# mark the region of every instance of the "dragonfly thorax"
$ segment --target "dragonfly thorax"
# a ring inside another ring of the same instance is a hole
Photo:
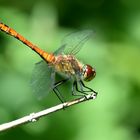
[[[55,70],[58,72],[62,73],[66,75],[75,77],[79,76],[79,78],[82,72],[82,69],[83,65],[72,55],[58,55],[56,58],[56,60],[54,64]]]
[[[84,82],[85,81],[91,81],[96,75],[95,69],[91,67],[91,66],[86,64],[86,65],[83,66],[83,73],[82,74]]]

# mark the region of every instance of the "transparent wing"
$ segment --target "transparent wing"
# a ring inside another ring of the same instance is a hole
[[[54,55],[62,54],[62,53],[64,50],[66,46],[67,45],[63,45],[57,49],[54,53]]]
[[[84,31],[80,31],[72,33],[66,36],[62,41],[62,46],[54,53],[58,54],[62,54],[61,53],[73,55],[77,54],[79,51],[83,46],[86,41],[90,38],[93,33],[93,31],[91,30],[82,30]]]
[[[54,77],[52,77],[53,69],[50,67],[48,65],[44,60],[41,61],[35,64],[35,67],[34,67],[31,79],[31,86],[33,90],[33,93],[39,98],[37,99],[41,99],[45,96],[52,90],[52,85],[53,87],[54,81]],[[53,78],[52,80],[51,78],[52,78]]]

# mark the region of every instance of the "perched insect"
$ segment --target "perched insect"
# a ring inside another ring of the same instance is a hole
[[[92,31],[88,30],[81,31],[73,33],[65,37],[61,47],[56,51],[52,54],[45,51],[39,48],[26,39],[21,35],[15,31],[15,30],[0,22],[0,30],[14,37],[26,45],[40,55],[40,56],[43,60],[35,65],[35,69],[33,73],[32,79],[32,83],[31,84],[35,93],[40,97],[44,96],[52,90],[53,90],[60,100],[63,102],[63,100],[59,90],[58,91],[58,86],[59,86],[69,80],[73,81],[72,82],[72,90],[71,88],[72,95],[78,96],[82,94],[76,94],[81,92],[84,96],[85,95],[89,93],[93,93],[98,94],[94,90],[86,86],[83,82],[84,81],[88,81],[92,80],[95,76],[96,74],[95,69],[90,66],[91,65],[81,63],[75,56],[79,51],[82,47],[84,43],[88,40],[92,33]],[[63,75],[63,79],[57,82],[55,80],[55,74],[58,73]]]

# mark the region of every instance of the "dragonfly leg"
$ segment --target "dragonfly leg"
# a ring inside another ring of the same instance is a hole
[[[79,90],[77,81],[74,81],[73,85],[72,86],[72,95],[77,96],[83,96],[80,94],[76,94],[75,92],[75,88],[76,90],[76,91],[85,95],[87,95],[87,93],[83,91],[82,86],[80,90]]]
[[[59,81],[54,84],[53,89],[54,92],[62,103],[66,102],[65,101],[64,98],[61,94],[57,87],[66,82],[68,79],[64,79],[60,81]]]
[[[97,92],[88,87],[84,85],[83,81],[80,80],[79,82],[80,86],[80,90],[78,87],[78,82],[76,81],[74,81],[72,88],[72,95],[77,96],[82,96],[78,94],[76,94],[74,89],[76,89],[76,91],[85,95],[89,94],[86,92],[91,92],[96,94],[97,96]],[[83,87],[87,89],[89,90],[83,90]]]
[[[86,86],[85,85],[81,79],[80,81],[81,85],[85,88],[89,90],[85,91],[82,92],[92,92],[96,94],[97,96],[98,93],[92,89]]]
[[[61,85],[70,79],[67,79],[69,78],[65,79],[64,79],[55,83],[54,86],[55,87],[57,87]]]
[[[53,88],[53,90],[56,95],[63,104],[65,102],[64,99],[60,93],[57,87]]]

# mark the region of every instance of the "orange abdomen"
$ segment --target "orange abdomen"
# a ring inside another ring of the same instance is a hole
[[[55,60],[55,56],[52,54],[50,54],[39,48],[37,46],[33,44],[21,35],[15,31],[15,30],[0,22],[0,30],[14,37],[26,45],[37,53],[46,61],[50,63],[53,63]]]

